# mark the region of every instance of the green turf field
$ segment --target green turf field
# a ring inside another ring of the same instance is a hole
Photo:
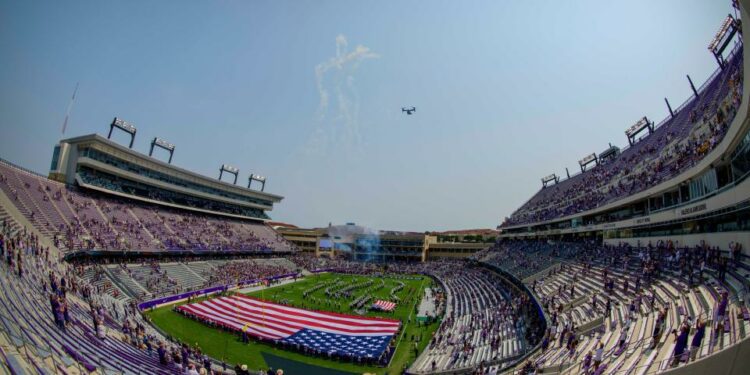
[[[394,294],[400,298],[396,310],[392,313],[367,311],[366,316],[378,316],[400,320],[405,326],[402,336],[398,338],[397,350],[388,368],[359,366],[350,362],[337,361],[305,356],[297,352],[280,350],[269,344],[254,342],[247,344],[241,343],[237,335],[212,328],[172,311],[173,306],[167,306],[146,313],[154,324],[178,341],[196,344],[207,354],[220,360],[224,359],[231,366],[237,363],[247,364],[250,369],[268,368],[265,358],[279,358],[283,360],[300,362],[310,365],[326,368],[356,373],[371,372],[382,374],[392,374],[399,373],[415,359],[413,344],[417,341],[420,352],[426,345],[440,322],[435,322],[428,326],[418,326],[415,321],[415,307],[421,299],[424,289],[433,284],[433,280],[424,276],[412,276],[408,279],[401,278],[361,276],[338,274],[322,274],[307,277],[296,282],[249,293],[248,295],[272,301],[285,303],[298,307],[351,314],[356,314],[348,305],[354,299],[369,292],[376,299],[390,300],[395,301],[390,295],[391,290],[404,283],[404,287]],[[337,299],[326,297],[324,290],[331,285],[340,288],[353,285],[360,285],[362,287],[351,291],[352,297]],[[317,286],[319,288],[304,297],[303,293]]]

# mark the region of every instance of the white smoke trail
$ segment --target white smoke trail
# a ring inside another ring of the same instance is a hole
[[[362,61],[379,58],[379,54],[372,51],[367,46],[359,45],[349,52],[347,37],[340,33],[336,38],[336,55],[319,64],[315,68],[315,74],[316,84],[319,95],[319,105],[316,117],[316,128],[308,139],[307,150],[312,153],[322,153],[329,147],[357,148],[361,143],[361,136],[358,117],[359,109],[359,98],[356,88],[354,75]],[[337,105],[331,109],[330,102],[332,97],[329,91],[333,93],[333,98]]]

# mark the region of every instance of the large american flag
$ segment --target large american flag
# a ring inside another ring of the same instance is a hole
[[[238,294],[180,306],[177,309],[191,316],[237,331],[244,331],[253,336],[288,344],[297,345],[325,353],[351,357],[372,358],[380,358],[387,348],[389,343],[400,327],[400,321],[389,319],[363,317],[324,312],[313,311],[276,304]]]
[[[394,310],[396,306],[396,303],[390,301],[378,300],[371,306],[375,309],[376,309],[389,312]]]

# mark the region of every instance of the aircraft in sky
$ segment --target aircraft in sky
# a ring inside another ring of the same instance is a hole
[[[402,107],[402,112],[406,112],[407,115],[412,115],[415,111],[416,113],[416,108],[412,106],[411,108]]]

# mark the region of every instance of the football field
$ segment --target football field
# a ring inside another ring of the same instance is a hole
[[[387,368],[357,365],[350,360],[332,360],[277,348],[271,344],[255,341],[246,344],[241,342],[238,335],[205,325],[173,311],[175,305],[163,307],[146,313],[155,325],[178,341],[200,346],[203,352],[217,359],[225,361],[230,367],[237,363],[246,364],[253,370],[280,363],[290,364],[295,363],[309,365],[305,371],[323,373],[327,370],[337,370],[354,373],[371,372],[381,374],[398,374],[415,359],[415,342],[420,351],[426,346],[439,322],[427,325],[415,323],[416,308],[424,293],[424,289],[433,285],[434,281],[428,277],[420,275],[403,275],[379,277],[325,273],[306,277],[295,282],[263,289],[248,293],[249,296],[302,308],[355,315],[386,317],[400,320],[405,327],[397,340],[396,352]],[[397,308],[392,312],[379,312],[368,309],[376,299],[397,302]],[[366,294],[374,297],[361,308],[349,306]],[[326,291],[348,291],[348,297],[339,292],[339,297],[326,295]]]

